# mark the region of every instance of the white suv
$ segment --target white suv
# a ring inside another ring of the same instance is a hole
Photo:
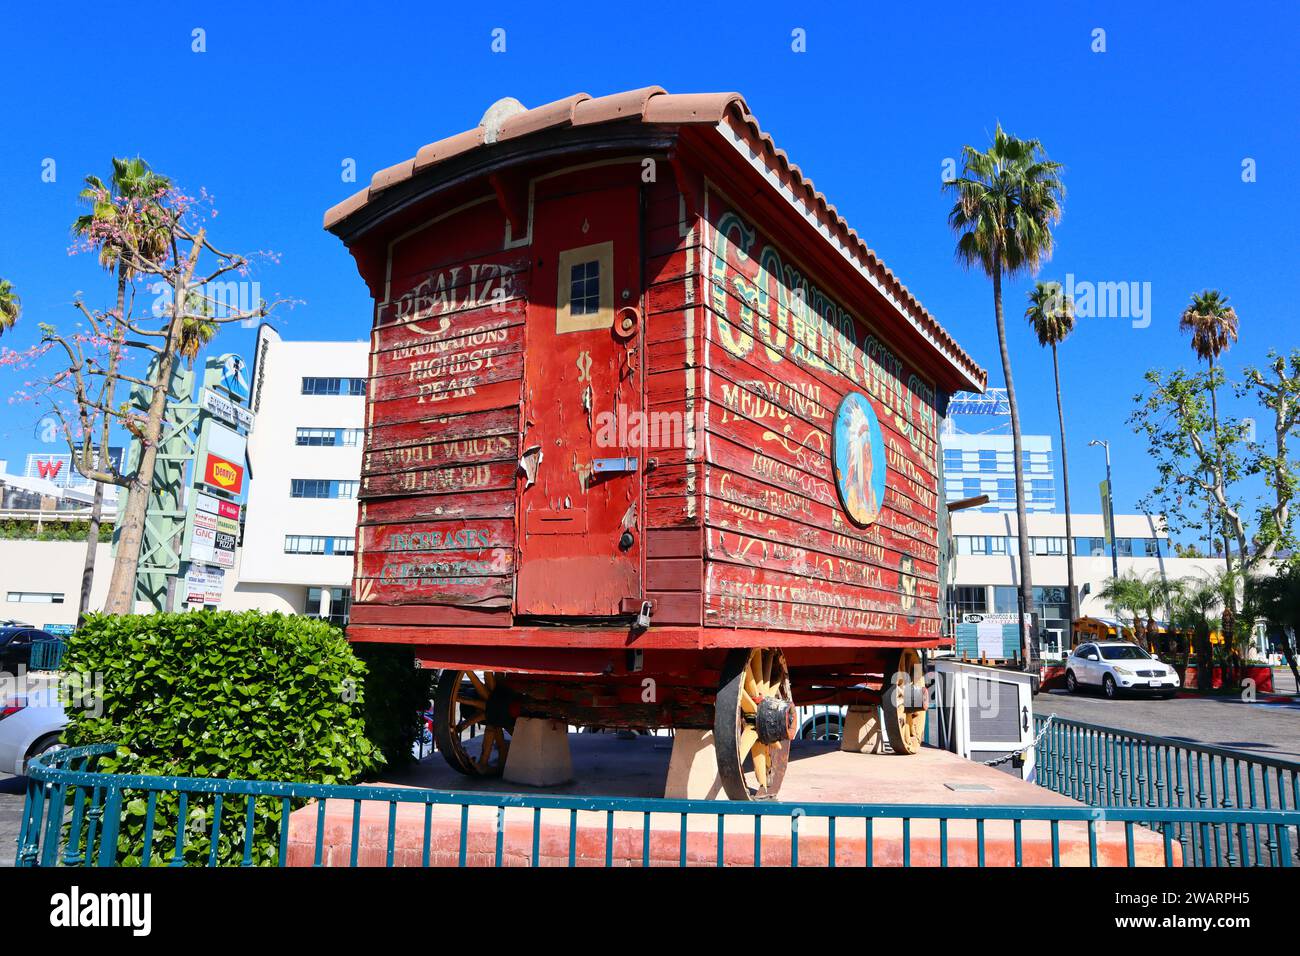
[[[1099,686],[1107,698],[1114,699],[1121,692],[1149,694],[1170,698],[1174,696],[1180,684],[1176,671],[1170,666],[1159,661],[1138,645],[1122,641],[1087,642],[1074,649],[1066,663],[1066,683],[1069,691],[1074,694],[1084,685]]]

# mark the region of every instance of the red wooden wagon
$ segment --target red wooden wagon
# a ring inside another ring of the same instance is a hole
[[[425,665],[444,669],[436,701],[438,738],[450,763],[467,774],[500,772],[512,723],[521,715],[599,726],[713,729],[721,780],[733,800],[774,794],[784,773],[798,703],[883,704],[889,740],[899,754],[919,748],[918,650],[944,644],[938,425],[950,393],[984,388],[985,375],[759,128],[738,94],[672,95],[650,88],[597,98],[583,94],[530,110],[507,98],[490,107],[478,127],[425,146],[325,215],[325,226],[347,244],[375,300],[350,637],[357,641],[409,643]],[[477,754],[461,738],[471,723],[483,729]]]

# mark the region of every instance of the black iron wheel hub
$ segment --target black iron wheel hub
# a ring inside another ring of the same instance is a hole
[[[764,697],[758,703],[755,721],[755,726],[760,742],[767,745],[794,738],[796,726],[796,709],[788,702],[775,697]]]

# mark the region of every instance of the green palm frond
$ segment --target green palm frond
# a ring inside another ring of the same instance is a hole
[[[0,279],[0,335],[6,330],[13,327],[21,315],[21,299],[15,291],[10,281],[6,279]]]
[[[1036,333],[1040,346],[1055,346],[1064,341],[1073,330],[1075,322],[1075,310],[1073,300],[1065,294],[1059,282],[1036,282],[1034,289],[1028,293],[1029,304],[1024,314]]]
[[[165,254],[167,241],[166,217],[160,196],[173,185],[169,178],[153,172],[148,163],[138,156],[131,159],[115,157],[111,160],[112,172],[108,184],[93,174],[86,177],[78,198],[91,209],[73,222],[72,231],[77,236],[95,236],[97,226],[114,221],[119,217],[119,203],[126,202],[139,208],[144,214],[131,222],[131,235],[119,241],[99,240],[99,261],[105,269],[115,269],[121,258],[123,242],[136,247],[145,258],[156,259]]]
[[[968,145],[962,148],[962,175],[943,185],[956,196],[948,217],[949,225],[957,235],[956,258],[967,267],[978,264],[990,276],[996,269],[1007,275],[1037,271],[1043,261],[1050,258],[1053,246],[1051,227],[1060,220],[1064,187],[1060,177],[1062,164],[1048,160],[1040,140],[1023,140],[1006,133],[998,124],[988,151],[981,151]]]
[[[1206,290],[1191,296],[1191,301],[1180,317],[1180,330],[1191,334],[1192,346],[1198,357],[1205,361],[1215,360],[1237,340],[1239,324],[1237,315],[1232,307],[1228,305],[1228,297],[1217,290]]]

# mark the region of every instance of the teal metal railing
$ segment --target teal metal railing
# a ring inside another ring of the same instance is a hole
[[[34,642],[31,647],[29,670],[34,671],[51,671],[58,670],[62,663],[66,650],[66,642],[62,640],[47,640]]]
[[[18,866],[210,865],[290,862],[290,815],[316,801],[309,846],[297,862],[319,865],[344,861],[326,852],[325,833],[330,829],[332,851],[343,827],[327,827],[327,806],[350,807],[350,839],[344,843],[348,866],[381,858],[390,867],[399,853],[411,852],[409,825],[399,842],[399,810],[414,805],[423,824],[418,861],[500,866],[507,862],[506,816],[531,818],[531,849],[522,852],[531,866],[541,862],[543,821],[567,820],[567,852],[555,856],[554,832],[547,838],[551,863],[592,863],[589,843],[579,854],[579,813],[603,820],[603,864],[762,865],[776,843],[780,864],[800,866],[802,839],[806,859],[822,865],[897,863],[1047,865],[1086,861],[1086,865],[1241,865],[1262,860],[1245,852],[1250,834],[1264,828],[1274,836],[1277,866],[1293,865],[1292,833],[1300,822],[1300,811],[1200,807],[979,806],[698,801],[456,792],[419,789],[112,774],[96,771],[97,762],[116,747],[106,744],[66,749],[36,760],[31,769],[17,849]],[[1216,827],[1241,841],[1237,856],[1190,856],[1178,846],[1181,828]],[[386,826],[378,857],[362,854],[362,813],[377,807]],[[471,810],[496,812],[486,850],[480,832],[470,848]],[[445,841],[435,840],[431,823],[436,810],[442,823],[460,821],[449,860]],[[701,855],[698,830],[692,838],[691,821],[709,820],[714,850]],[[736,859],[734,835],[752,830],[752,857]],[[664,836],[676,841],[676,857],[661,855]],[[651,854],[652,835],[661,853]],[[1026,855],[1031,840],[1038,856]],[[664,816],[676,825],[663,829]]]
[[[1054,717],[1035,716],[1035,732],[1041,736],[1036,757],[1036,781],[1041,786],[1091,806],[1106,808],[1190,808],[1204,811],[1245,809],[1295,812],[1300,809],[1300,762],[1292,761]],[[1291,865],[1295,858],[1282,859],[1284,841],[1294,852],[1300,849],[1300,831],[1287,837],[1274,826],[1250,829],[1247,840],[1234,839],[1226,823],[1203,820],[1196,823],[1168,821],[1185,855],[1195,857],[1207,865]]]

